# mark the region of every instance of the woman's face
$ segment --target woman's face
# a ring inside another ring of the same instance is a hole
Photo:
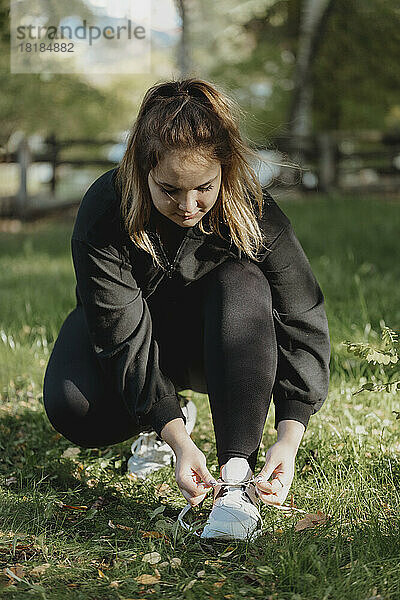
[[[184,154],[179,151],[169,151],[156,167],[149,172],[148,183],[152,200],[154,205],[158,211],[182,227],[186,228],[194,226],[210,210],[217,200],[221,181],[221,166],[219,162],[212,159],[208,159],[199,154],[192,155]]]

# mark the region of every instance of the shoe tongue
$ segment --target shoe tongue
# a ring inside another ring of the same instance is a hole
[[[224,481],[228,481],[234,483],[238,483],[251,477],[252,473],[248,463],[247,459],[239,457],[233,457],[228,460],[226,464],[222,466],[221,471],[221,477]]]

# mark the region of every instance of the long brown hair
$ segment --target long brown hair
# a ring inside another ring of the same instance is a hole
[[[263,236],[257,221],[255,206],[262,217],[263,199],[262,189],[255,172],[250,165],[252,159],[257,159],[257,154],[244,139],[239,130],[242,111],[237,103],[214,84],[197,78],[189,78],[158,83],[147,90],[128,138],[126,151],[116,171],[116,181],[121,197],[121,213],[126,231],[131,239],[138,247],[151,254],[155,263],[160,264],[145,227],[149,220],[152,202],[148,182],[148,174],[163,158],[165,153],[171,150],[181,150],[200,153],[220,162],[222,169],[221,184],[217,200],[209,212],[209,231],[205,230],[201,220],[198,227],[206,235],[215,233],[223,238],[220,227],[221,219],[228,227],[231,240],[240,250],[253,260],[258,260],[257,254],[263,244]]]

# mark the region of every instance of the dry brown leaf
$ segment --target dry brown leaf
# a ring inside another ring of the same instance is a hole
[[[221,588],[226,582],[225,579],[217,581],[213,585],[213,587],[217,588]]]
[[[317,513],[312,513],[308,514],[302,519],[296,523],[295,527],[295,531],[300,531],[320,525],[326,523],[330,516],[325,514],[318,510]]]
[[[99,568],[98,570],[98,574],[100,578],[102,578],[106,577],[104,573]]]
[[[157,564],[161,559],[161,555],[157,552],[152,552],[145,554],[142,559],[142,562],[147,562],[151,564]]]
[[[124,530],[133,531],[134,531],[134,528],[127,526],[118,524],[114,524],[110,519],[108,523],[108,524],[111,528],[115,529],[116,528]]]
[[[40,576],[44,574],[46,570],[50,567],[50,564],[48,563],[44,563],[44,564],[36,566],[30,571],[30,575],[35,576]]]
[[[13,580],[19,580],[23,577],[24,577],[25,572],[25,568],[23,566],[19,565],[15,565],[13,566],[4,568],[3,571],[6,575],[9,578]]]
[[[66,504],[61,501],[56,500],[55,503],[57,506],[63,509],[74,510],[87,510],[88,508],[88,506],[84,505],[77,505],[79,506],[70,505]]]
[[[165,496],[169,494],[173,493],[173,491],[169,484],[165,483],[162,483],[155,486],[156,494],[156,495],[161,496]]]
[[[156,531],[149,531],[139,530],[140,533],[142,533],[142,537],[145,538],[153,538],[151,537],[158,538],[162,538],[167,536],[164,533]]]
[[[143,574],[139,576],[134,578],[138,583],[145,584],[151,584],[156,583],[160,580],[160,576],[147,574]]]

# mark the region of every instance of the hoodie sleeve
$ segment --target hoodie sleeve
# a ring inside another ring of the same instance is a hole
[[[128,409],[132,416],[143,428],[152,427],[159,435],[164,425],[174,418],[180,417],[186,422],[174,385],[161,371],[159,365],[159,350],[157,342],[153,337],[151,316],[147,303],[132,274],[132,265],[122,258],[117,248],[110,244],[94,243],[71,237],[71,250],[77,285],[76,289],[82,304],[94,350],[103,370],[125,402]],[[110,399],[110,410],[112,410],[112,399]]]
[[[310,416],[319,410],[327,397],[329,384],[330,341],[327,317],[324,308],[324,296],[310,266],[309,262],[289,220],[285,219],[286,224],[268,248],[262,261],[258,264],[270,283],[273,305],[273,313],[278,349],[278,364],[275,382],[273,388],[273,399],[275,407],[275,429],[280,421],[288,419],[299,421],[307,428]]]

